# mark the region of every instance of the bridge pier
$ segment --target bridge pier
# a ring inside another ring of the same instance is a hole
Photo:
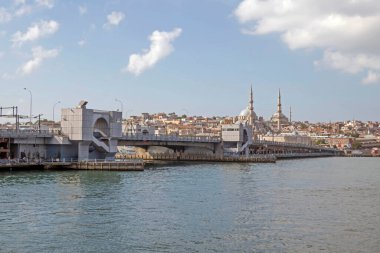
[[[91,142],[89,141],[80,141],[78,144],[78,159],[79,161],[88,160],[89,158],[89,147]]]

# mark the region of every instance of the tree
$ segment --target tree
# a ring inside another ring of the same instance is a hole
[[[319,139],[315,141],[316,146],[317,145],[321,145],[326,144],[326,140],[324,139]]]
[[[359,142],[355,140],[352,144],[352,149],[360,149],[362,146],[363,145]]]

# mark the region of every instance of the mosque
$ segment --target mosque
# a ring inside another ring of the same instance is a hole
[[[247,107],[240,112],[239,117],[238,115],[235,119],[235,123],[243,123],[251,125],[249,126],[254,126],[255,123],[258,119],[256,113],[254,112],[253,99],[253,94],[252,87],[251,85],[250,94],[250,99]]]
[[[233,118],[233,124],[241,124],[249,126],[252,128],[252,135],[255,140],[258,134],[265,134],[269,132],[276,133],[282,133],[282,127],[291,125],[291,121],[283,114],[282,109],[281,96],[281,92],[279,88],[277,103],[277,111],[270,117],[269,121],[265,121],[262,117],[258,117],[254,110],[254,106],[253,93],[252,87],[251,85],[249,97],[249,101],[247,107],[242,110],[239,115]]]
[[[258,117],[254,110],[252,85],[250,90],[248,106],[242,110],[238,116],[234,117],[229,124],[222,124],[222,137],[224,144],[225,153],[232,152],[230,153],[250,154],[249,145],[256,140],[262,140],[293,143],[299,143],[309,145],[311,144],[311,138],[308,136],[300,136],[297,132],[292,130],[291,111],[289,119],[282,113],[281,93],[280,88],[278,92],[277,105],[277,110],[267,122],[262,117]]]
[[[258,117],[254,110],[253,90],[251,85],[248,106],[242,110],[238,116],[234,117],[226,124],[222,124],[222,137],[224,144],[225,153],[232,152],[230,153],[250,154],[249,145],[255,140],[263,140],[283,142],[308,144],[312,143],[310,137],[305,136],[301,136],[296,132],[288,132],[291,128],[291,111],[290,114],[290,120],[282,113],[281,92],[279,88],[277,103],[277,110],[267,122],[262,117]]]
[[[281,130],[282,126],[291,124],[290,123],[289,120],[282,112],[281,95],[280,89],[279,89],[277,105],[277,110],[272,116],[270,120],[273,130],[274,128],[277,132],[281,132]]]

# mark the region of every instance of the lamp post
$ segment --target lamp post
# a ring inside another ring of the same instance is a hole
[[[57,101],[53,106],[53,123],[55,123],[55,107],[56,105],[61,103],[61,101]]]
[[[30,90],[26,88],[23,89],[27,91],[30,93],[30,116],[29,114],[30,118],[30,127],[32,124],[32,94],[31,90]]]
[[[123,120],[123,102],[120,100],[116,98],[115,97],[115,101],[120,103],[121,108],[122,118]]]

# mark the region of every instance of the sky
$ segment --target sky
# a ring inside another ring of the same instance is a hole
[[[94,0],[90,1],[70,0],[0,0],[0,106],[18,106],[22,115],[29,115],[30,103],[30,93],[25,88],[31,91],[33,102],[33,115],[43,114],[43,118],[51,119],[55,108],[55,119],[60,118],[60,108],[74,107],[82,100],[88,101],[88,108],[107,110],[120,110],[123,104],[124,116],[137,115],[143,112],[175,112],[179,114],[213,116],[235,116],[248,105],[249,86],[253,85],[255,113],[267,119],[276,111],[278,89],[281,89],[283,112],[288,115],[292,106],[292,120],[316,122],[340,121],[353,119],[379,121],[380,67],[380,0],[265,0]]]

